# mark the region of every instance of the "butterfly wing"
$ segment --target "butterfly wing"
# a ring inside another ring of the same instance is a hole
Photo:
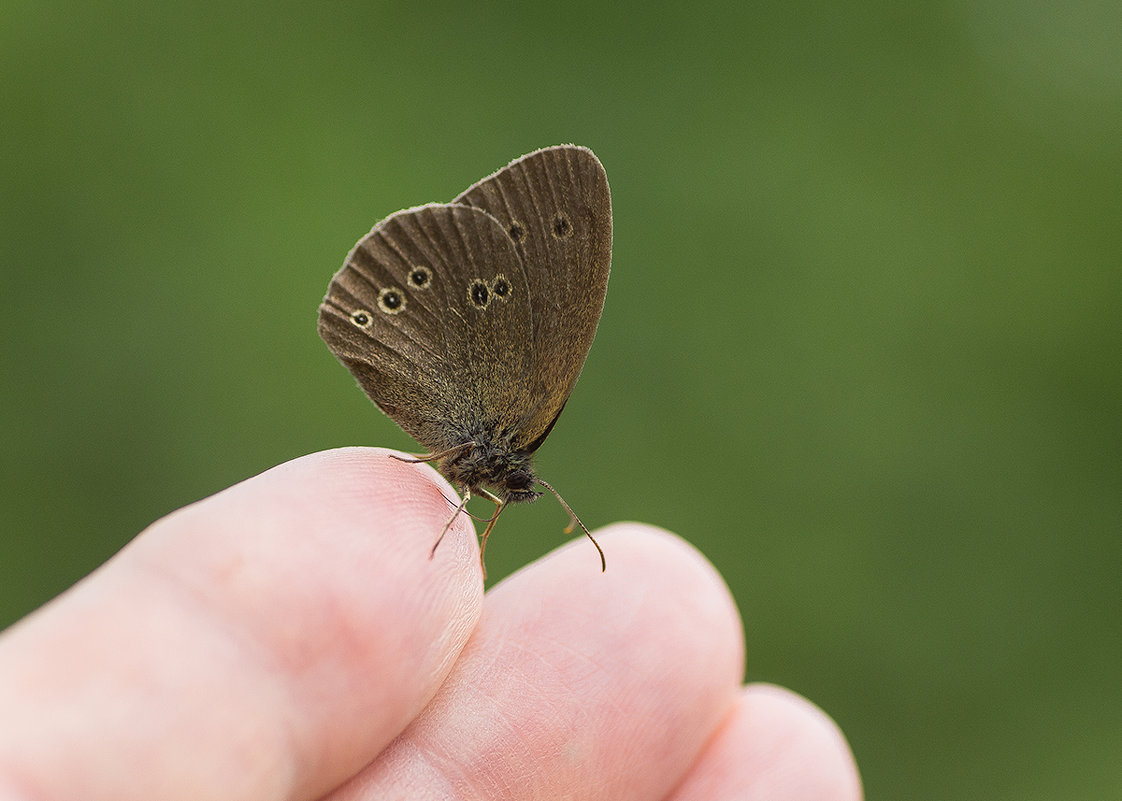
[[[520,423],[519,408],[533,388],[531,285],[521,258],[505,228],[483,210],[456,204],[433,204],[399,212],[378,223],[352,250],[331,283],[319,311],[319,334],[372,400],[420,444],[436,452],[472,439],[479,431],[512,432]]]
[[[479,208],[498,221],[524,265],[532,311],[532,352],[529,383],[523,385],[522,414],[513,445],[523,450],[534,451],[550,431],[576,383],[594,337],[603,306],[610,269],[612,230],[610,193],[604,168],[589,149],[572,145],[547,148],[528,154],[469,188],[452,202]]]

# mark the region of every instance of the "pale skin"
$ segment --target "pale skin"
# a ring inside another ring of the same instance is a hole
[[[429,467],[393,460],[381,449],[350,448],[299,458],[158,521],[92,575],[0,636],[0,801],[130,799],[264,801],[275,799],[667,799],[671,801],[738,799],[849,801],[862,798],[859,777],[845,739],[827,715],[794,693],[769,685],[742,685],[744,652],[739,614],[719,574],[699,553],[673,534],[639,524],[617,524],[594,532],[607,555],[606,574],[591,544],[581,536],[483,593],[476,540],[461,514],[430,561],[431,540],[447,520],[450,487]],[[508,513],[500,536],[529,536]]]

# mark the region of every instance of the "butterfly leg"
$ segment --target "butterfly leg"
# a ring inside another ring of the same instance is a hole
[[[469,441],[437,453],[425,454],[411,454],[406,457],[390,454],[390,458],[409,463],[426,463],[435,462],[450,456],[458,455],[460,453],[466,451],[475,446],[475,441]]]
[[[474,441],[470,441],[440,452],[431,454],[412,454],[406,457],[389,454],[390,458],[407,463],[426,463],[438,461],[448,456],[453,456],[475,445]],[[491,520],[478,517],[465,508],[467,502],[471,497],[470,490],[465,488],[465,497],[458,504],[445,496],[445,500],[455,511],[453,518],[462,512],[474,520],[482,522]],[[488,499],[495,500],[488,492]],[[451,525],[451,520],[445,530]]]
[[[486,570],[484,558],[487,542],[498,518],[506,505],[504,501],[492,493],[480,487],[477,491],[479,495],[494,503],[496,507],[494,514],[487,521],[487,525],[481,538],[480,549],[480,562],[484,580],[486,578]]]
[[[469,487],[463,487],[463,497],[449,520],[447,521],[432,548],[430,552],[430,560],[434,558],[436,550],[453,523],[460,513],[464,511],[467,503],[471,497],[471,492]]]

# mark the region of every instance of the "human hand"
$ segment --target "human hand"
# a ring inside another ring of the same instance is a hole
[[[450,488],[431,468],[395,461],[380,449],[348,448],[297,459],[161,519],[90,576],[0,637],[0,799],[161,799],[326,799],[564,798],[587,799],[859,799],[860,782],[844,737],[823,713],[791,692],[767,685],[741,686],[743,647],[737,611],[720,576],[692,547],[666,532],[637,524],[616,524],[596,534],[609,559],[605,575],[583,537],[526,567],[483,594],[476,541],[461,514],[431,561],[430,542],[448,519]]]

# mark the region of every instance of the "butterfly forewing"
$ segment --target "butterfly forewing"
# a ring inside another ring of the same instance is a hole
[[[610,266],[612,231],[610,194],[604,169],[593,153],[584,147],[562,146],[542,149],[523,157],[466,190],[454,201],[484,210],[498,221],[524,262],[532,303],[532,378],[514,445],[531,450],[540,444],[561,411],[578,378],[592,342],[604,302]]]

